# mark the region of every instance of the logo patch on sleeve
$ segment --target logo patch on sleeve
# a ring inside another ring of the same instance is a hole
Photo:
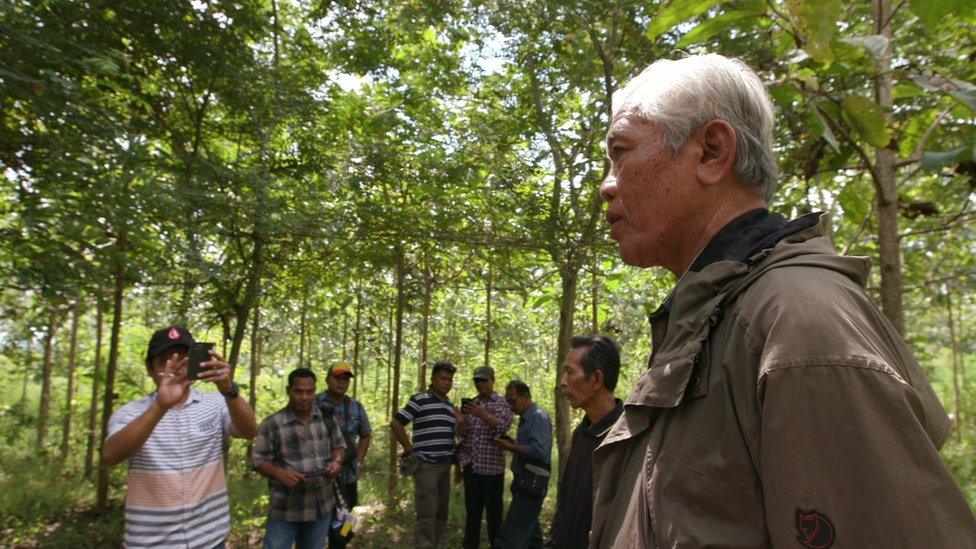
[[[835,540],[835,530],[833,524],[825,515],[818,511],[814,510],[804,510],[797,507],[795,517],[797,533],[796,539],[804,546],[813,549],[826,549],[832,546]]]

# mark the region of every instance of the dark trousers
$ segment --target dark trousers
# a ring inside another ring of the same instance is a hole
[[[482,475],[475,473],[470,464],[464,468],[463,476],[464,482],[466,520],[463,544],[464,549],[475,549],[479,547],[482,516],[484,510],[487,520],[487,530],[490,548],[500,547],[500,530],[502,519],[504,481],[504,474],[490,475]]]
[[[535,498],[513,490],[511,502],[502,529],[502,548],[507,549],[541,549],[543,545],[543,538],[539,518],[542,504],[545,496]]]
[[[342,484],[342,489],[343,495],[350,510],[358,504],[358,482],[351,482],[353,483]],[[330,529],[328,544],[328,549],[343,549],[348,543],[337,538]]]

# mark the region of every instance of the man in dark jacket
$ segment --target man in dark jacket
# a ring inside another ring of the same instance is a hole
[[[653,345],[648,368],[626,401],[624,411],[594,455],[595,492],[591,547],[976,547],[976,527],[971,510],[938,452],[949,432],[948,417],[903,338],[863,291],[868,260],[837,256],[820,215],[812,214],[790,221],[765,210],[778,179],[772,143],[773,114],[770,99],[759,77],[741,62],[712,54],[656,62],[614,95],[613,116],[606,143],[613,169],[599,190],[609,205],[606,216],[625,263],[642,267],[664,266],[679,280],[651,320]]]
[[[571,406],[585,410],[585,416],[573,433],[570,451],[560,479],[555,515],[551,524],[548,546],[563,549],[586,548],[591,524],[593,489],[593,469],[592,454],[623,411],[622,401],[614,397],[620,366],[619,346],[610,338],[602,335],[576,336],[571,341],[571,350],[567,355],[559,385]]]

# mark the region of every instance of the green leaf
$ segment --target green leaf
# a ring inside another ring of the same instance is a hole
[[[784,109],[793,109],[795,102],[799,101],[802,97],[801,92],[792,86],[778,85],[769,88],[769,92],[772,98]]]
[[[853,221],[860,222],[867,214],[869,210],[871,193],[865,191],[859,183],[861,180],[857,179],[853,179],[844,186],[837,198],[840,205],[844,211],[845,217]]]
[[[842,110],[845,117],[850,124],[865,141],[871,145],[878,148],[887,146],[890,139],[886,124],[885,115],[883,109],[873,101],[859,96],[846,97],[842,102]]]
[[[833,60],[833,53],[830,48],[830,42],[833,37],[836,27],[837,16],[841,11],[841,0],[786,0],[786,5],[795,26],[805,41],[804,48],[817,61],[829,62]]]
[[[646,31],[646,35],[649,40],[653,41],[674,26],[689,19],[706,14],[713,7],[723,3],[728,0],[693,0],[687,1],[675,0],[661,9],[652,19]]]
[[[923,153],[921,159],[921,168],[926,171],[938,171],[947,166],[972,159],[976,154],[976,149],[968,147],[960,147],[947,151],[931,151]]]
[[[936,26],[948,16],[953,13],[957,13],[966,7],[970,3],[966,0],[910,0],[910,8],[919,18],[925,26],[927,31],[932,32]]]
[[[705,41],[725,31],[741,20],[755,17],[765,13],[765,3],[761,0],[747,0],[735,8],[697,25],[676,43],[675,47],[680,48],[696,43]]]
[[[839,39],[839,41],[864,50],[870,53],[876,58],[880,58],[888,46],[889,42],[887,37],[880,35],[871,35],[867,36],[863,36]]]
[[[976,89],[969,89],[967,90],[961,90],[950,92],[950,95],[958,101],[966,106],[971,110],[976,111]]]
[[[840,151],[840,146],[839,142],[825,118],[818,108],[822,102],[818,102],[811,111],[815,114],[815,118],[818,123],[820,128],[819,135],[823,137],[832,148],[836,151]]]

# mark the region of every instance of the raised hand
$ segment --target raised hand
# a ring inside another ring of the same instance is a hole
[[[186,367],[188,362],[188,358],[177,359],[174,355],[167,360],[164,366],[164,370],[160,378],[157,390],[156,403],[164,409],[168,409],[182,401],[188,393],[191,381],[186,379]]]

